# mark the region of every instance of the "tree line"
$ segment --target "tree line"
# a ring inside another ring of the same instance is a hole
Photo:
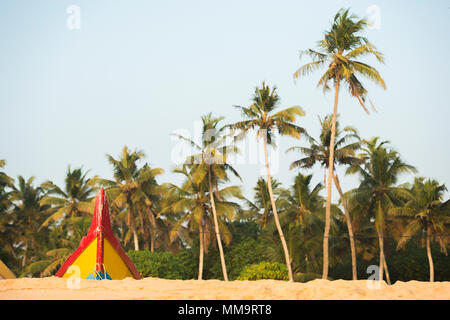
[[[1,259],[8,262],[23,275],[51,276],[78,245],[89,226],[95,193],[100,188],[105,188],[109,201],[114,231],[126,249],[170,252],[175,253],[198,244],[198,279],[203,279],[204,259],[210,248],[218,250],[222,279],[228,281],[226,246],[233,242],[236,223],[244,222],[256,226],[258,237],[266,239],[266,248],[278,262],[284,262],[289,280],[294,281],[298,274],[308,273],[325,279],[329,278],[329,268],[338,266],[345,256],[350,255],[353,281],[358,278],[358,261],[367,261],[378,255],[379,279],[391,283],[385,251],[386,239],[394,240],[399,251],[409,243],[424,244],[429,266],[429,280],[434,282],[433,242],[446,256],[449,237],[450,201],[444,201],[446,186],[435,180],[417,176],[409,183],[397,184],[401,174],[417,174],[415,167],[403,161],[399,153],[378,137],[363,140],[355,127],[341,127],[338,112],[339,90],[346,87],[366,112],[370,113],[367,102],[374,107],[360,78],[365,78],[387,88],[376,68],[356,59],[373,55],[379,62],[384,63],[383,54],[361,34],[368,22],[350,14],[348,10],[339,10],[316,50],[308,49],[301,54],[312,59],[294,72],[294,78],[301,78],[317,70],[325,69],[317,85],[325,92],[334,89],[333,113],[318,121],[322,132],[314,138],[297,122],[306,112],[299,106],[281,108],[276,86],[271,87],[264,82],[254,90],[250,106],[236,106],[243,118],[235,123],[224,123],[224,118],[209,114],[202,116],[203,140],[199,143],[181,135],[176,136],[192,146],[195,151],[174,172],[185,178],[181,184],[157,182],[163,170],[142,163],[145,153],[124,147],[120,156],[106,155],[113,171],[113,179],[91,176],[81,168],[68,168],[63,188],[48,180],[36,187],[32,178],[17,177],[17,181],[0,171],[0,207]],[[253,131],[264,148],[266,176],[258,178],[252,199],[244,198],[240,185],[231,185],[232,178],[242,179],[229,160],[230,155],[239,152],[238,142]],[[276,147],[275,133],[296,139],[296,143],[286,151],[297,153],[298,159],[289,166],[294,173],[292,186],[285,188],[270,173],[268,149]],[[359,176],[359,185],[349,191],[342,190],[336,166],[346,167],[346,174]],[[317,165],[327,172],[323,183],[313,184],[308,170]],[[333,183],[339,194],[339,204],[331,201]],[[327,191],[326,198],[321,195],[322,189]],[[7,164],[3,159],[0,166]]]

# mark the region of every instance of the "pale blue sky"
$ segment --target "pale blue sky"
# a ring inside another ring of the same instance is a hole
[[[12,176],[36,176],[38,184],[48,178],[62,185],[67,166],[83,166],[94,174],[111,177],[111,169],[104,154],[118,155],[125,144],[144,151],[151,166],[163,167],[166,171],[159,181],[180,181],[172,173],[171,151],[175,144],[168,135],[175,129],[193,130],[194,121],[210,111],[226,117],[226,122],[238,121],[239,115],[232,105],[247,105],[255,87],[264,80],[269,84],[278,86],[283,106],[301,105],[307,115],[298,122],[314,135],[319,134],[318,115],[323,116],[332,111],[333,94],[324,95],[315,85],[320,73],[294,83],[291,75],[299,66],[299,50],[313,48],[339,8],[347,7],[360,16],[367,16],[367,7],[377,5],[380,9],[380,28],[370,30],[365,34],[386,56],[386,65],[376,65],[387,83],[386,91],[368,84],[370,96],[379,112],[368,117],[358,104],[345,93],[341,97],[339,108],[343,124],[356,126],[363,137],[369,138],[376,135],[389,139],[407,162],[416,166],[420,174],[450,185],[449,119],[450,115],[449,101],[450,5],[449,1],[344,1],[171,1],[105,0],[39,1],[9,0],[0,3],[0,159],[7,159],[6,171]],[[297,155],[284,155],[285,149],[296,141],[284,137],[280,144],[280,169],[275,176],[285,183],[291,183],[294,173],[287,168]],[[245,181],[244,192],[249,195],[260,172],[259,167],[254,165],[237,166]],[[81,10],[81,30],[68,30],[66,8],[77,4]],[[356,186],[356,177],[342,178],[344,189]],[[323,171],[316,169],[315,183],[323,179]],[[405,176],[403,182],[413,178]]]

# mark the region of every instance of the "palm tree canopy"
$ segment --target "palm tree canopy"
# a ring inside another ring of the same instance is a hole
[[[16,208],[25,213],[39,210],[41,208],[40,201],[44,191],[41,187],[34,187],[33,183],[35,179],[33,176],[26,180],[22,176],[18,176],[18,188],[12,192],[11,200],[16,202]]]
[[[273,210],[271,204],[269,190],[267,182],[263,177],[259,177],[257,181],[256,186],[253,188],[254,192],[254,200],[245,199],[245,202],[248,208],[244,213],[247,216],[251,217],[259,223],[261,224],[263,229],[272,221],[273,215]],[[273,177],[271,180],[273,193],[274,193],[276,205],[282,212],[287,203],[288,197],[288,191],[280,186],[282,184],[275,179]]]
[[[14,179],[10,177],[4,172],[0,171],[0,188],[2,189],[6,187],[13,188],[14,188]],[[6,161],[4,160],[0,160],[0,168],[2,168],[6,165]]]
[[[365,111],[369,113],[365,103],[367,95],[367,91],[361,82],[358,77],[361,76],[370,80],[379,85],[385,90],[386,86],[384,81],[377,70],[373,67],[356,59],[369,55],[373,55],[379,62],[384,63],[384,59],[383,54],[376,49],[377,48],[359,33],[367,27],[367,21],[349,13],[349,9],[341,9],[335,16],[332,24],[330,30],[326,31],[323,39],[318,42],[319,51],[309,49],[301,52],[300,59],[304,56],[310,57],[312,61],[305,64],[298,69],[294,74],[294,79],[302,77],[322,68],[328,66],[325,72],[321,77],[317,85],[322,88],[324,92],[330,90],[330,81],[335,84],[338,78],[344,81],[348,88],[351,95],[357,99]]]
[[[359,173],[359,174],[363,180],[363,186],[374,186],[387,187],[395,185],[398,181],[400,174],[405,173],[414,173],[417,171],[415,167],[404,162],[397,151],[383,146],[389,142],[387,141],[383,141],[379,142],[379,138],[375,137],[368,141],[366,140],[363,141],[366,147],[362,147],[363,153],[359,156],[365,163],[361,166],[352,166],[348,168],[347,173]]]
[[[66,175],[65,182],[65,189],[63,190],[51,181],[46,181],[40,186],[48,192],[40,201],[41,205],[49,205],[53,206],[53,211],[49,217],[44,222],[41,226],[47,226],[52,221],[57,221],[64,217],[89,216],[93,211],[92,194],[94,190],[94,184],[96,177],[90,179],[86,178],[89,171],[83,173],[82,167],[72,170],[69,165]]]
[[[432,233],[436,235],[442,251],[446,253],[447,241],[449,237],[446,233],[446,227],[450,222],[450,200],[443,202],[444,193],[447,189],[444,184],[440,185],[438,181],[430,179],[425,180],[425,177],[416,177],[413,184],[408,191],[406,200],[402,206],[392,208],[388,211],[393,216],[401,218],[406,218],[409,222],[405,228],[405,232],[399,242],[397,248],[402,248],[415,234],[422,233],[429,227]]]
[[[321,183],[316,184],[313,188],[311,185],[312,175],[305,175],[298,173],[294,180],[294,184],[292,185],[290,194],[289,199],[290,207],[289,211],[293,212],[294,216],[296,217],[295,220],[301,223],[306,215],[316,214],[320,211],[323,210],[325,202],[322,196],[320,196],[319,192],[325,188]]]
[[[346,172],[359,174],[361,181],[360,186],[356,189],[349,191],[350,200],[359,202],[367,208],[367,212],[375,219],[378,228],[384,228],[386,215],[388,209],[398,204],[408,196],[408,192],[402,187],[396,185],[401,174],[406,173],[413,173],[417,171],[414,166],[404,163],[397,151],[384,146],[389,142],[385,141],[380,142],[377,136],[369,141],[364,141],[365,146],[362,150],[361,159],[365,161],[363,165],[349,167]],[[356,204],[351,204],[352,208]]]
[[[202,116],[202,142],[199,144],[189,138],[176,134],[175,136],[191,145],[195,149],[194,154],[188,156],[184,165],[191,168],[193,178],[195,183],[199,183],[206,178],[209,171],[211,171],[213,182],[229,182],[229,172],[242,181],[240,176],[233,166],[227,161],[228,155],[237,153],[240,151],[234,144],[228,145],[227,141],[231,136],[223,133],[227,126],[219,127],[219,122],[223,120],[223,117],[213,117],[212,113]]]
[[[43,205],[39,202],[44,194],[44,190],[40,187],[34,187],[34,177],[30,177],[29,179],[25,179],[20,175],[17,180],[18,184],[11,193],[11,200],[13,205],[11,215],[4,217],[10,221],[5,221],[12,227],[12,231],[16,237],[16,243],[13,244],[14,248],[22,252],[22,262],[25,266],[33,256],[37,255],[40,249],[47,244],[44,241],[46,231],[39,229],[47,214],[49,207],[48,205]]]
[[[242,131],[245,133],[253,129],[258,129],[257,136],[265,139],[269,145],[276,146],[274,139],[273,132],[276,131],[281,135],[285,135],[295,138],[300,138],[302,134],[308,135],[305,129],[294,124],[298,116],[303,116],[306,114],[300,106],[294,106],[275,112],[279,105],[280,99],[277,93],[277,89],[274,85],[272,89],[263,82],[261,87],[256,88],[252,99],[253,103],[248,107],[236,106],[241,112],[245,120],[228,126],[232,129]]]
[[[156,177],[164,173],[164,170],[160,168],[151,168],[147,163],[139,168],[138,162],[144,158],[145,154],[139,150],[130,151],[125,145],[120,156],[117,160],[112,156],[108,154],[107,159],[113,167],[113,172],[114,180],[96,178],[94,183],[100,186],[106,187],[108,196],[112,201],[111,206],[116,205],[122,208],[130,198],[136,203],[141,200],[146,201],[151,201],[149,194],[158,194],[162,191],[161,187],[156,185]]]
[[[204,226],[205,240],[205,249],[211,240],[210,230],[214,227],[212,227],[210,195],[208,193],[208,181],[204,180],[198,183],[195,182],[191,171],[189,171],[187,166],[183,166],[174,170],[174,172],[179,173],[185,176],[185,180],[181,186],[170,184],[166,195],[167,201],[167,206],[161,210],[161,214],[172,215],[178,215],[180,216],[174,225],[171,232],[171,239],[172,241],[178,237],[180,232],[186,224],[192,233],[199,229],[200,224]],[[234,186],[229,186],[216,190],[221,200],[216,199],[216,211],[219,218],[219,223],[222,237],[228,245],[231,240],[231,233],[226,226],[225,221],[233,221],[239,210],[239,204],[229,201],[230,198],[242,198],[240,187]]]
[[[312,168],[317,162],[324,168],[328,168],[329,163],[331,131],[332,119],[332,115],[327,115],[323,120],[319,118],[321,126],[321,133],[318,141],[309,136],[310,147],[299,147],[295,146],[288,149],[287,152],[294,151],[299,151],[306,156],[291,163],[290,169],[299,168]],[[362,164],[362,160],[357,157],[356,153],[361,147],[361,142],[357,131],[355,128],[348,126],[341,130],[338,120],[336,122],[336,126],[334,154],[334,164],[333,168],[335,168],[337,164],[342,165],[347,165],[356,166]]]

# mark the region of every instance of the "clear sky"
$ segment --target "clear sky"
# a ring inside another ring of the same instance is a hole
[[[299,51],[315,46],[337,11],[342,7],[350,7],[353,13],[371,18],[375,26],[365,34],[386,56],[386,65],[373,64],[379,69],[387,84],[387,91],[367,83],[370,97],[379,112],[368,116],[347,93],[342,94],[339,106],[342,124],[356,126],[364,138],[375,136],[390,140],[406,162],[417,166],[420,175],[434,178],[450,186],[449,101],[450,3],[446,1],[262,1],[201,1],[75,0],[67,1],[42,0],[38,1],[6,0],[0,2],[0,159],[7,159],[6,172],[10,175],[36,176],[37,183],[50,179],[61,186],[69,163],[72,167],[83,166],[92,173],[111,178],[112,172],[104,154],[118,155],[124,145],[144,151],[151,166],[164,168],[166,172],[158,181],[180,181],[171,171],[174,165],[171,155],[176,143],[171,140],[170,133],[181,129],[192,133],[200,116],[209,112],[226,117],[224,123],[238,121],[241,115],[231,105],[248,105],[254,88],[264,80],[269,84],[278,86],[283,107],[301,105],[307,114],[297,122],[316,137],[319,131],[318,115],[323,116],[332,111],[333,93],[325,95],[315,87],[319,73],[294,83],[292,74],[300,66]],[[286,184],[291,183],[294,175],[287,167],[298,155],[284,153],[288,147],[299,142],[288,138],[281,138],[279,146],[279,168],[274,176]],[[261,165],[237,165],[245,181],[244,192],[249,196],[259,174]],[[72,16],[66,11],[72,4],[80,7],[80,29],[68,29],[67,20]],[[356,186],[356,177],[340,177],[345,190]],[[323,171],[316,168],[314,182],[323,181]],[[413,177],[405,176],[401,181],[410,181]]]

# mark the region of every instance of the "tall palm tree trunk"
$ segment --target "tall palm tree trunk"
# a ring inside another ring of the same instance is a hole
[[[155,241],[156,236],[157,228],[155,217],[153,210],[152,210],[150,206],[148,209],[148,214],[147,216],[150,223],[149,229],[150,237],[150,251],[153,252],[154,252],[155,244],[156,239]]]
[[[134,245],[135,251],[139,251],[139,242],[136,230],[134,226],[131,227],[131,228],[133,236],[134,241]]]
[[[430,282],[434,282],[434,267],[433,260],[431,252],[430,242],[431,230],[430,226],[427,227],[427,232],[426,236],[427,238],[426,242],[428,261],[429,261],[430,275]]]
[[[383,231],[381,230],[378,231],[379,248],[380,252],[379,265],[379,281],[382,281],[384,276],[384,246]]]
[[[144,223],[143,214],[142,216],[142,211],[138,209],[138,213],[140,224],[141,222],[141,229],[143,233],[144,243],[144,249],[148,249],[149,247],[148,240],[149,236],[148,235],[148,231]]]
[[[391,284],[388,268],[386,260],[386,257],[384,253],[383,254],[383,259],[384,271],[386,276],[386,280],[389,285],[391,285]]]
[[[351,251],[352,261],[352,278],[353,280],[357,280],[357,272],[356,251],[353,231],[350,214],[349,213],[346,200],[344,195],[340,186],[340,183],[337,174],[333,173],[333,179],[340,196],[344,209],[349,234]]]
[[[326,211],[325,228],[324,232],[323,249],[323,271],[322,278],[327,280],[328,276],[328,267],[329,265],[328,248],[330,224],[331,206],[332,184],[332,179],[334,168],[334,149],[336,129],[336,122],[338,102],[339,92],[340,79],[339,74],[336,77],[336,82],[335,97],[333,113],[332,119],[332,123],[330,143],[329,149],[330,151],[328,169],[327,194]]]
[[[203,269],[203,265],[204,247],[204,238],[202,222],[204,221],[200,221],[199,232],[200,245],[199,258],[199,265],[198,280],[202,280]]]
[[[290,259],[288,248],[286,243],[281,226],[279,222],[278,215],[274,199],[272,187],[272,183],[269,166],[267,148],[267,137],[268,136],[264,135],[264,146],[265,164],[266,168],[267,176],[268,189],[274,216],[274,218],[283,248],[285,257],[287,269],[288,269],[289,281],[293,283],[293,277]]]
[[[25,249],[23,254],[22,263],[22,268],[25,267],[27,258],[28,243],[29,242],[25,241]]]
[[[215,227],[215,231],[218,244],[221,262],[223,275],[225,281],[228,281],[228,279],[225,261],[222,245],[221,238],[219,230],[218,220],[216,211],[214,198],[212,185],[211,172],[211,168],[209,168],[208,176],[210,200],[213,213],[214,223]]]
[[[127,199],[128,209],[129,210],[128,215],[128,224],[131,230],[133,235],[135,251],[139,251],[139,243],[137,233],[134,222],[134,215],[133,206],[131,200],[132,199]]]
[[[151,233],[150,238],[150,252],[154,252],[155,244],[155,237],[153,233]]]

